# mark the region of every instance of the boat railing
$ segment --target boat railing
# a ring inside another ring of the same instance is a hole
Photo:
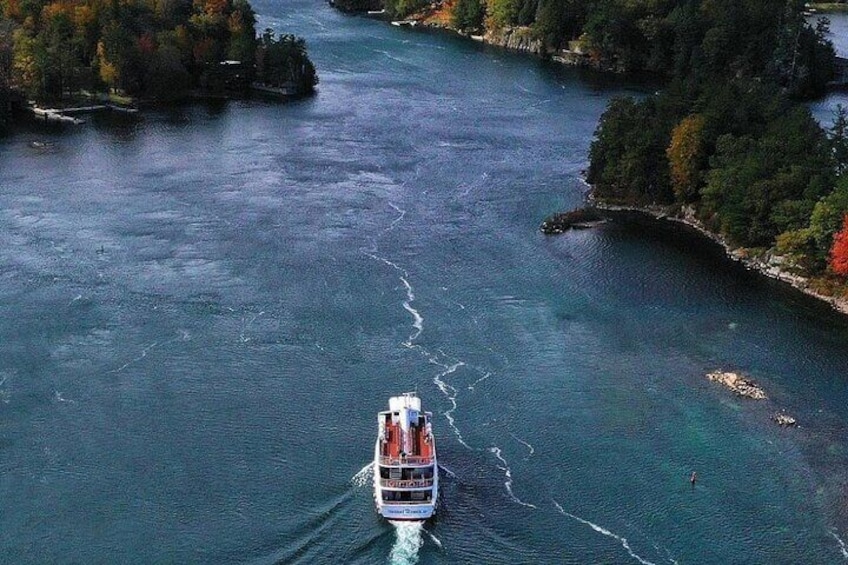
[[[433,463],[433,457],[428,457],[408,456],[403,458],[389,457],[380,457],[380,465],[425,465]]]
[[[381,479],[380,483],[381,487],[392,488],[428,488],[433,486],[434,480],[432,479],[414,479],[408,480],[386,479]]]
[[[432,500],[410,501],[404,501],[392,500],[390,501],[383,501],[383,506],[408,505],[430,505],[434,504]]]

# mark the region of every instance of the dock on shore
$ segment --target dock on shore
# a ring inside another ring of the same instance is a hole
[[[114,111],[129,114],[134,114],[138,112],[138,109],[114,104],[99,104],[84,106],[77,106],[65,108],[42,108],[31,102],[29,108],[33,116],[46,122],[52,122],[79,125],[85,123],[85,120],[74,116],[78,114],[90,113],[102,111]]]
[[[56,109],[48,109],[32,106],[31,111],[36,118],[42,119],[46,122],[51,122],[66,123],[74,125],[78,125],[84,123],[84,120],[64,114],[62,110]]]

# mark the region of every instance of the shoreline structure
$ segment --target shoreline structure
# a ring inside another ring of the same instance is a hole
[[[589,193],[589,205],[605,212],[634,213],[654,220],[667,222],[688,228],[722,247],[727,258],[744,266],[747,270],[756,272],[761,275],[788,285],[794,289],[828,304],[839,313],[848,314],[848,298],[827,295],[812,287],[813,279],[789,272],[781,267],[781,256],[766,254],[764,258],[750,256],[746,249],[733,246],[724,237],[709,230],[698,220],[694,217],[694,211],[684,209],[683,214],[675,214],[669,208],[661,206],[647,206],[643,207],[612,204],[597,200]]]

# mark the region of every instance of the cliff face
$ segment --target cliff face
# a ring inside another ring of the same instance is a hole
[[[483,37],[483,41],[490,44],[500,46],[508,49],[541,55],[543,54],[544,48],[541,40],[533,37],[532,30],[528,27],[518,27],[514,28],[506,28],[498,30],[487,30]]]

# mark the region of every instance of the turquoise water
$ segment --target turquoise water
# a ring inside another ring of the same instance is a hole
[[[139,122],[102,118],[70,131],[26,129],[0,143],[0,475],[0,554],[11,563],[743,563],[838,563],[846,561],[848,458],[848,325],[823,306],[746,273],[686,234],[621,223],[546,239],[536,229],[546,214],[581,203],[586,187],[579,181],[592,131],[609,98],[638,88],[436,34],[418,33],[336,13],[323,3],[256,3],[263,23],[305,35],[322,77],[318,97],[289,105],[243,102],[148,113]],[[368,470],[377,415],[392,394],[416,388],[435,417],[443,486],[439,517],[420,528],[387,524],[374,513]],[[703,374],[718,367],[748,372],[768,391],[768,403],[745,402],[706,381]],[[800,429],[780,429],[768,417],[781,408],[799,418]],[[693,490],[687,479],[694,469],[700,478]]]

